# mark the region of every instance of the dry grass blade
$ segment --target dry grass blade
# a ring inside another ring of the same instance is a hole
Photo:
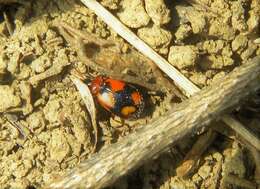
[[[92,10],[109,26],[114,30],[122,37],[142,53],[153,61],[164,73],[168,75],[185,95],[189,97],[201,90],[190,81],[182,74],[176,69],[144,42],[139,38],[129,29],[125,26],[114,16],[95,0],[81,0],[82,3]],[[224,119],[223,121],[228,125],[234,125],[236,126],[231,126],[234,131],[238,133],[244,138],[248,140],[248,142],[255,146],[259,150],[260,147],[255,145],[256,143],[252,143],[251,140],[260,142],[259,139],[241,124],[236,124],[239,122],[231,116],[228,116],[230,120]],[[247,131],[245,135],[244,131]]]
[[[71,79],[77,88],[84,102],[89,113],[91,118],[91,122],[93,127],[94,133],[94,145],[92,151],[93,152],[95,152],[97,144],[97,140],[98,132],[96,120],[96,112],[94,100],[90,91],[87,85],[79,79],[74,76],[71,76]]]

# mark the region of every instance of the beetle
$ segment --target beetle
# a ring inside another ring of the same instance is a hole
[[[105,76],[99,75],[92,80],[89,84],[90,91],[99,104],[105,109],[113,114],[118,116],[124,119],[135,119],[140,118],[144,110],[145,105],[143,93],[134,85],[126,82],[122,80],[118,80]]]

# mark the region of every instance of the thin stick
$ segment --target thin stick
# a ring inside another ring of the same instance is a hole
[[[125,26],[114,16],[95,0],[82,0],[80,1],[90,9],[95,12],[95,14],[102,18],[105,23],[109,26],[138,50],[153,61],[160,69],[168,75],[185,95],[189,97],[200,91],[201,90],[176,69],[144,42],[139,38],[129,29]],[[228,119],[223,119],[222,121],[231,126],[232,129],[244,138],[258,149],[260,148],[254,145],[260,142],[258,138],[253,134],[249,130],[233,117],[229,114]],[[253,143],[250,141],[257,141],[256,143],[254,142]]]
[[[166,114],[160,117],[156,120],[133,133],[125,137],[120,141],[107,147],[80,164],[80,165],[71,170],[59,180],[49,185],[47,188],[57,189],[58,188],[103,188],[111,184],[117,179],[145,162],[166,149],[184,137],[203,127],[205,127],[212,121],[217,119],[240,102],[244,98],[250,94],[260,88],[259,84],[260,80],[260,55],[251,61],[244,64],[211,86],[205,88],[189,99],[177,105]]]

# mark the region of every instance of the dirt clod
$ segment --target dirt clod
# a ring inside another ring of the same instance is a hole
[[[15,90],[11,87],[7,85],[0,85],[0,99],[3,99],[0,102],[0,112],[4,112],[11,108],[18,107],[20,104],[21,106],[21,98],[15,94]]]
[[[172,38],[172,34],[168,31],[159,27],[160,26],[153,25],[155,26],[141,28],[138,30],[137,35],[148,44],[157,51],[162,54],[167,54],[168,52],[168,47]]]
[[[119,10],[117,14],[117,15],[121,21],[129,27],[132,28],[139,28],[143,26],[146,26],[150,20],[150,18],[146,12],[144,8],[144,4],[143,1],[139,0],[134,0],[130,1],[126,0],[121,0],[120,5],[121,8]]]
[[[164,2],[164,0],[145,0],[145,10],[146,8],[147,13],[151,18],[154,23],[154,24],[159,25],[167,24],[170,20],[171,19],[170,15],[170,11],[166,6]]]
[[[180,69],[191,67],[195,65],[197,57],[198,57],[197,53],[198,51],[196,47],[194,46],[173,46],[169,48],[171,49],[170,50],[168,58],[169,62],[173,65]]]

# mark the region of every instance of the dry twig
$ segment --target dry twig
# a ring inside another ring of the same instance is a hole
[[[121,141],[106,148],[95,154],[77,167],[73,169],[60,180],[58,180],[49,185],[47,188],[74,188],[78,187],[87,188],[102,188],[111,184],[117,179],[140,165],[166,149],[172,144],[191,133],[207,125],[212,121],[218,119],[228,110],[229,110],[239,103],[240,101],[251,93],[256,91],[259,87],[260,77],[260,55],[249,62],[244,64],[240,67],[221,80],[204,89],[189,99],[177,105],[170,111],[153,122],[141,128],[134,133],[127,136]]]

